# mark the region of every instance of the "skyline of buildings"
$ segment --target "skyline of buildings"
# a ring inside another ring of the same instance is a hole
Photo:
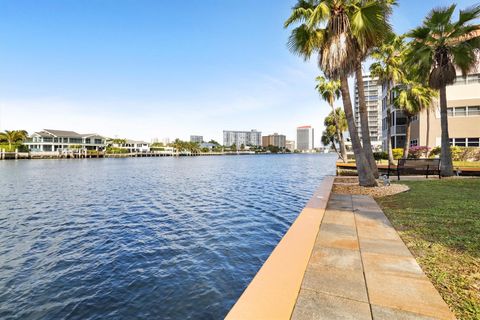
[[[32,152],[62,152],[68,150],[78,149],[95,150],[102,150],[109,145],[116,148],[126,149],[130,152],[148,152],[151,145],[160,143],[167,147],[171,141],[168,137],[161,140],[158,138],[152,138],[150,143],[142,140],[137,140],[122,138],[109,138],[95,133],[91,134],[80,134],[71,130],[44,129],[32,133],[24,143]],[[246,147],[252,146],[256,147],[260,146],[264,147],[273,146],[283,149],[287,149],[292,151],[297,150],[295,140],[287,140],[286,135],[275,133],[262,137],[261,132],[254,129],[247,131],[239,131],[223,130],[224,136],[223,146],[229,147],[236,143],[237,149],[243,145]],[[300,146],[305,145],[309,148],[300,150],[305,151],[313,150],[314,135],[314,129],[310,126],[297,127],[297,130],[306,129],[308,137],[304,137],[300,132],[300,139],[306,139],[301,141]],[[190,135],[190,141],[199,143],[203,147],[212,148],[214,144],[204,146],[204,140],[202,135]]]

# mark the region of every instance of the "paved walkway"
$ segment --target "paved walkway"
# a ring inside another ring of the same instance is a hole
[[[434,287],[425,275],[399,236],[375,201],[370,197],[332,194],[329,201],[302,284],[300,292],[293,312],[292,319],[420,319],[454,319],[453,315]]]

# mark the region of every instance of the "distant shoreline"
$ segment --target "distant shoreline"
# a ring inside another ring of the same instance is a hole
[[[93,153],[63,154],[56,152],[6,152],[0,153],[0,160],[31,160],[54,159],[100,159],[111,158],[115,159],[136,158],[169,157],[181,157],[222,156],[235,156],[258,155],[312,155],[331,154],[329,153],[316,152],[294,153],[282,153],[250,152],[240,151],[238,152],[229,152],[191,153],[161,153],[157,152],[141,153],[115,154],[107,154],[100,152]]]

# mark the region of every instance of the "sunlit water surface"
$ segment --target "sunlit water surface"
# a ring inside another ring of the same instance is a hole
[[[299,213],[325,175],[334,174],[334,157],[330,155],[273,155],[257,156],[63,160],[0,161],[0,319],[219,319],[225,316]]]

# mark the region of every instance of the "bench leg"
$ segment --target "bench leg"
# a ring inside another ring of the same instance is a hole
[[[398,181],[400,181],[400,171],[397,166],[397,173]]]
[[[427,165],[426,175],[426,179],[428,179],[429,167],[429,165]]]

